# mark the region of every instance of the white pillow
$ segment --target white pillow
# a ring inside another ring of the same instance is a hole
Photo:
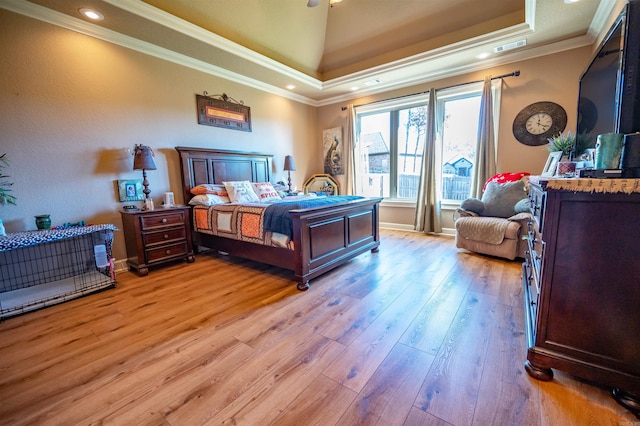
[[[212,194],[202,194],[192,197],[188,204],[191,205],[200,205],[209,206],[219,204],[231,203],[229,197]]]
[[[254,191],[259,198],[262,202],[278,200],[282,199],[278,193],[270,182],[261,182],[259,183],[252,183]]]
[[[252,182],[246,181],[237,181],[223,182],[228,193],[230,198],[231,202],[243,203],[247,203],[260,202],[260,200],[255,192],[251,183]]]

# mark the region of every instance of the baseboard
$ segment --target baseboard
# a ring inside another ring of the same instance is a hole
[[[395,230],[403,231],[416,232],[413,225],[392,223],[384,222],[380,222],[379,225],[380,229]],[[443,228],[441,232],[436,235],[455,237],[455,228]]]
[[[129,268],[128,267],[126,258],[121,260],[116,260],[114,263],[114,268],[116,273],[129,271],[128,270]]]
[[[413,225],[403,224],[392,223],[380,222],[379,224],[379,228],[384,229],[392,230],[411,231],[415,231],[415,229]]]

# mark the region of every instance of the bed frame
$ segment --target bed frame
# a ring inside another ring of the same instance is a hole
[[[293,239],[295,250],[267,246],[224,238],[193,231],[193,242],[195,247],[203,246],[233,255],[284,268],[293,271],[299,291],[308,289],[310,280],[334,268],[367,251],[377,252],[379,248],[379,204],[382,198],[368,198],[335,205],[315,208],[294,210],[290,212],[293,223]],[[188,203],[192,196],[190,189],[194,186],[206,183],[220,183],[224,181],[247,180],[255,182],[271,182],[272,162],[272,155],[266,154],[200,148],[176,147],[180,157],[184,202]]]

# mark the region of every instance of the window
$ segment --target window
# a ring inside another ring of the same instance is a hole
[[[437,156],[437,161],[439,173],[436,181],[439,196],[441,201],[448,201],[459,202],[469,197],[475,159],[481,96],[481,85],[479,90],[466,91],[462,93],[458,90],[447,93],[439,94],[437,101],[436,122],[440,124],[441,143],[440,150],[441,154]]]
[[[376,105],[376,108],[361,108],[356,111],[356,122],[358,139],[359,173],[359,194],[369,196],[381,196],[386,198],[415,200],[418,192],[419,178],[426,133],[427,100],[422,97],[411,104],[406,102],[398,105]]]
[[[415,200],[418,194],[420,173],[426,135],[428,96],[423,94],[386,102],[376,103],[355,108],[357,144],[356,143],[357,193],[366,196],[381,196],[386,198],[404,200]],[[439,202],[458,203],[469,197],[474,169],[482,87],[483,83],[472,83],[436,92],[436,154],[435,177]],[[497,110],[499,104],[500,86],[497,81],[494,87],[494,118],[498,117]],[[497,130],[497,122],[493,125]]]

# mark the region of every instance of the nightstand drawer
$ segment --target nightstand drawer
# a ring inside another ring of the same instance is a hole
[[[185,227],[180,228],[164,230],[159,232],[150,232],[143,234],[143,239],[145,247],[156,244],[176,240],[184,240],[186,236]]]
[[[188,250],[186,242],[182,242],[175,244],[167,245],[146,251],[146,257],[147,263],[151,263],[164,260],[168,258],[174,257],[183,256],[187,254],[189,250]]]
[[[142,230],[147,230],[165,226],[180,225],[184,223],[184,217],[182,212],[171,212],[166,214],[154,215],[148,215],[140,217]]]

